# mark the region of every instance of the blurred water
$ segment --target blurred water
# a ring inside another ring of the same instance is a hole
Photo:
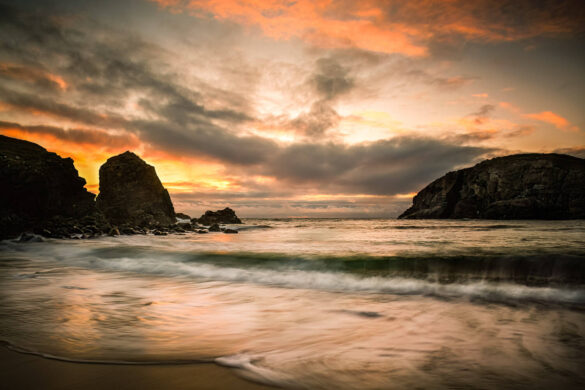
[[[235,367],[256,380],[292,388],[528,388],[580,388],[585,382],[585,285],[585,221],[432,221],[292,219],[288,220],[247,220],[237,236],[225,234],[110,237],[92,240],[57,240],[25,244],[8,241],[0,242],[0,339],[16,348],[70,360],[149,363],[211,361]]]

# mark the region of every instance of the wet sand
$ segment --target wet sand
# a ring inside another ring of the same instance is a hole
[[[5,389],[18,390],[32,390],[36,389],[51,390],[83,389],[88,390],[116,389],[125,390],[135,390],[163,389],[176,390],[199,389],[232,389],[245,390],[274,389],[274,388],[250,382],[239,377],[235,370],[219,366],[212,363],[176,365],[128,365],[88,364],[65,362],[12,351],[0,345],[0,387]]]

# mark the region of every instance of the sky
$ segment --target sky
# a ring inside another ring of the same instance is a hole
[[[176,211],[198,216],[206,210],[231,206],[241,217],[395,217],[410,205],[414,194],[445,173],[491,158],[516,153],[565,153],[585,158],[585,7],[582,0],[367,0],[361,1],[291,0],[158,0],[46,1],[20,0],[0,3],[0,134],[32,141],[59,155],[72,158],[89,191],[99,192],[99,167],[110,157],[130,149],[152,164],[171,195]]]

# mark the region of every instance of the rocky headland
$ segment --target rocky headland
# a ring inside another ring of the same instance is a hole
[[[71,158],[62,158],[56,154],[50,152],[38,145],[30,142],[0,135],[0,218],[0,238],[15,236],[25,231],[29,231],[48,236],[57,236],[68,234],[92,234],[109,228],[107,222],[97,210],[94,200],[95,196],[84,188],[86,181],[78,175]]]
[[[157,175],[154,167],[148,164],[135,154],[129,151],[110,158],[100,168],[100,192],[98,197],[84,188],[86,182],[78,173],[71,158],[63,158],[31,142],[0,135],[0,239],[19,237],[21,241],[38,240],[36,235],[54,238],[89,238],[104,235],[135,234],[147,234],[164,235],[172,233],[220,231],[226,233],[237,233],[236,230],[219,227],[219,224],[241,223],[234,211],[228,208],[215,212],[207,211],[200,220],[177,223],[177,216],[189,218],[185,213],[176,215],[170,197]]]
[[[585,219],[585,159],[559,154],[518,154],[486,160],[472,167],[448,173],[427,186],[413,198],[413,205],[398,218],[413,219],[457,219],[461,218],[486,219]]]

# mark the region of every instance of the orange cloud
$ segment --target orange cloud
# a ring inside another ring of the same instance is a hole
[[[67,89],[68,85],[63,78],[58,75],[53,74],[40,69],[19,65],[7,63],[0,63],[0,76],[13,79],[17,79],[32,82],[43,82],[63,90]]]
[[[568,120],[561,116],[553,112],[549,111],[543,111],[543,112],[531,114],[525,114],[524,117],[537,120],[543,122],[548,123],[563,131],[579,131],[578,127],[571,124]]]
[[[583,29],[572,9],[579,6],[570,2],[556,6],[554,12],[549,9],[539,9],[526,0],[507,0],[496,5],[490,0],[384,0],[366,0],[360,1],[324,0],[150,0],[174,12],[189,12],[199,17],[211,16],[219,20],[235,22],[242,25],[259,27],[264,34],[275,39],[299,38],[313,45],[326,48],[338,48],[355,47],[366,50],[385,53],[399,53],[409,56],[428,56],[430,41],[435,40],[450,40],[454,37],[487,42],[520,40],[541,35],[556,35]]]

